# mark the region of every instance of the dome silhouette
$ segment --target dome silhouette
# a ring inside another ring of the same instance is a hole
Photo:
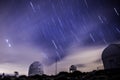
[[[75,65],[71,65],[69,69],[70,73],[71,72],[77,71],[77,67]]]
[[[106,48],[104,50],[102,54],[102,58],[105,70],[106,69],[113,69],[120,68],[120,44],[112,44],[110,45]]]
[[[31,76],[38,75],[42,75],[44,73],[43,70],[43,65],[38,61],[36,61],[32,63],[29,68],[28,75]]]

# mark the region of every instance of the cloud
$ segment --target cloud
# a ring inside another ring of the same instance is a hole
[[[86,67],[86,65],[84,64],[75,64],[75,66],[79,68]]]
[[[92,62],[94,63],[98,63],[98,64],[102,63],[102,59],[100,59],[102,58],[98,59]]]
[[[95,61],[101,58],[101,56],[102,52],[105,47],[103,46],[99,46],[94,48],[93,46],[90,50],[90,48],[85,49],[87,48],[81,50],[81,48],[79,51],[79,49],[72,52],[70,53],[74,53],[69,55],[68,56],[57,63],[58,67],[58,72],[61,71],[69,71],[69,67],[72,65],[77,65],[78,66],[77,69],[84,72],[95,70],[98,68],[96,67],[103,66],[103,63],[95,63]],[[53,64],[48,67],[44,67],[45,69],[45,73],[50,74],[54,74],[55,72],[55,67],[56,63]]]

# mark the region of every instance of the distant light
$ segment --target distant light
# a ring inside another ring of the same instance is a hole
[[[4,40],[8,43],[10,41],[7,39]]]
[[[11,47],[11,44],[8,44],[8,47]]]
[[[7,42],[8,47],[12,47],[12,46],[9,41],[8,39],[5,39],[6,44]]]

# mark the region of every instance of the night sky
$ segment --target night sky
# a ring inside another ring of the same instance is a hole
[[[31,63],[35,61],[39,61],[44,65],[46,74],[54,74],[54,64],[58,61],[58,71],[64,71],[62,70],[68,71],[69,66],[73,64],[78,66],[80,71],[89,71],[93,70],[102,65],[101,58],[101,54],[104,48],[108,45],[112,43],[119,43],[120,37],[120,5],[119,0],[0,0],[0,55],[0,73],[4,72],[9,73],[13,73],[15,69],[17,71],[18,71],[23,74],[27,74],[28,67]],[[48,68],[52,68],[53,70],[52,70]]]

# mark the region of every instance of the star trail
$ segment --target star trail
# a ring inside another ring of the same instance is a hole
[[[10,64],[18,64],[18,63],[22,65],[30,64],[32,61],[37,60],[41,61],[43,64],[48,66],[52,65],[56,62],[56,58],[59,62],[63,61],[70,56],[74,54],[76,54],[80,56],[85,49],[89,49],[102,46],[102,48],[111,43],[118,43],[120,39],[120,4],[118,0],[65,0],[0,0],[0,44],[1,44],[0,48],[0,52],[1,56],[0,59],[0,63],[4,65],[5,63]],[[75,63],[71,63],[69,65],[73,64]],[[88,54],[89,55],[93,53]]]

